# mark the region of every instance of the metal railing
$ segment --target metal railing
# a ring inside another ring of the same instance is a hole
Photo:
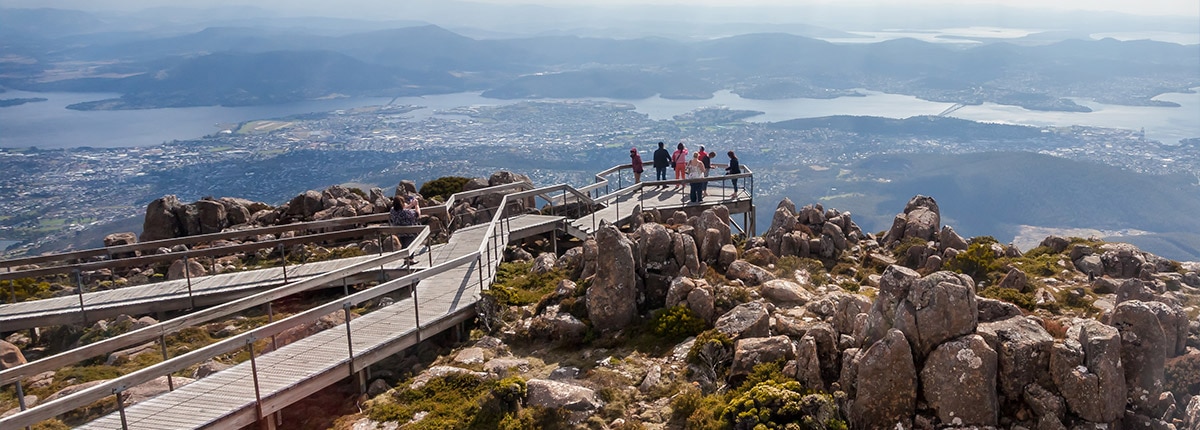
[[[507,212],[509,200],[541,196],[557,191],[571,194],[588,202],[591,198],[566,184],[507,194],[502,198],[500,208],[494,215],[478,248],[466,254],[359,292],[257,328],[80,391],[0,419],[0,428],[26,427],[115,395],[125,429],[123,393],[131,387],[168,375],[217,356],[246,349],[249,353],[252,373],[256,388],[256,409],[259,420],[270,412],[262,410],[262,399],[257,390],[258,371],[255,362],[254,343],[300,325],[314,322],[325,315],[340,310],[346,314],[348,369],[351,375],[362,369],[355,362],[355,352],[351,343],[349,309],[403,288],[410,288],[415,311],[418,317],[415,329],[417,338],[421,338],[421,328],[437,321],[422,324],[419,319],[418,281],[472,263],[478,275],[478,288],[481,293],[495,275],[511,230],[511,216]],[[411,253],[395,253],[359,263],[326,275],[282,287],[218,307],[138,330],[90,349],[75,350],[1,372],[0,381],[16,383],[20,391],[20,379],[33,375],[33,371],[69,362],[83,355],[95,356],[100,351],[132,345],[157,337],[162,340],[168,329],[177,330],[264,303],[311,287],[320,282],[327,283],[351,272],[401,259]]]

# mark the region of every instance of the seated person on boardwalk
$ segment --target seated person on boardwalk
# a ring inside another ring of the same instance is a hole
[[[420,208],[419,203],[415,197],[411,195],[398,195],[393,198],[393,203],[389,213],[389,223],[393,226],[410,226],[417,225],[420,214]],[[405,234],[399,237],[403,247],[407,247],[417,235]]]

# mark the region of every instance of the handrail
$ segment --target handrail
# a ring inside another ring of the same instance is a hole
[[[29,426],[103,399],[110,395],[122,392],[128,388],[177,371],[215,356],[235,351],[257,340],[278,334],[295,326],[312,322],[332,312],[351,307],[414,284],[421,279],[448,271],[462,264],[476,260],[481,263],[490,243],[495,243],[496,225],[503,225],[501,215],[507,212],[510,195],[505,195],[501,201],[501,209],[494,214],[484,237],[476,250],[459,257],[440,263],[422,271],[410,274],[275,322],[253,329],[249,331],[120,377],[108,380],[89,388],[0,419],[0,427],[9,428]],[[578,195],[578,191],[568,185],[559,185],[516,193],[520,199],[560,189]],[[488,274],[489,279],[496,275],[493,268]],[[149,327],[138,331],[153,332]],[[499,258],[490,259],[493,266]],[[379,264],[377,260],[371,260],[371,265]],[[250,297],[263,297],[265,293]],[[483,266],[477,269],[483,274]],[[358,265],[367,265],[367,261]]]
[[[136,266],[179,259],[232,254],[244,251],[250,251],[298,244],[365,236],[365,234],[374,232],[413,233],[417,227],[404,227],[374,226],[327,233],[322,233],[256,242],[249,242],[235,245],[197,249],[191,249],[187,251],[148,255],[114,260],[107,260],[74,264],[69,266],[57,266],[8,272],[0,272],[0,280],[8,280],[107,268]]]
[[[131,387],[180,370],[216,356],[249,347],[253,358],[253,342],[275,335],[296,326],[309,323],[337,310],[347,311],[352,307],[405,287],[414,286],[422,279],[446,272],[475,259],[480,280],[479,288],[484,288],[483,257],[488,255],[489,281],[495,277],[495,266],[502,257],[500,250],[494,249],[507,244],[510,231],[506,231],[510,200],[539,196],[544,198],[549,192],[560,191],[570,194],[594,207],[597,202],[587,192],[565,184],[530,189],[531,185],[506,184],[498,187],[522,188],[521,192],[505,193],[478,246],[474,251],[416,272],[251,330],[120,377],[102,382],[94,386],[0,419],[0,427],[11,428],[28,426],[117,394],[120,405],[120,393]],[[202,312],[127,333],[130,337],[106,344],[110,346],[126,342],[131,345],[140,342],[141,336],[166,334],[164,330],[177,324],[192,323],[228,314],[220,314],[242,306],[240,310],[271,301],[286,290],[294,293],[302,285],[313,285],[320,280],[335,279],[345,274],[334,271],[310,280],[287,285],[218,307],[221,311]],[[407,252],[397,252],[341,269],[348,272],[351,268],[372,267],[382,264],[384,259],[400,259],[399,255],[411,255],[411,244]],[[0,373],[1,384],[20,380],[32,367],[24,365]],[[47,364],[46,360],[65,360],[72,351],[34,362]],[[662,183],[688,183],[714,180],[707,178],[698,178],[692,180],[658,182]],[[447,209],[458,199],[459,193],[447,198]],[[727,179],[750,177],[748,173],[723,177]],[[352,372],[355,354],[352,350],[349,357]],[[494,192],[481,190],[472,190],[479,195]],[[414,288],[414,304],[419,307]],[[630,189],[643,189],[644,183]],[[418,322],[416,329],[419,333],[422,325]],[[347,331],[351,321],[347,318]],[[422,232],[428,234],[427,226]]]
[[[48,370],[54,370],[70,364],[152,340],[167,334],[256,306],[324,285],[335,280],[405,258],[411,258],[429,235],[429,229],[426,225],[409,246],[404,249],[338,269],[305,280],[290,283],[240,299],[155,324],[38,360],[0,371],[0,386],[15,382],[25,377],[29,377]]]

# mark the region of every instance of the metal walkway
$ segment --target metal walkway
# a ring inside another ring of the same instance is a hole
[[[594,200],[588,195],[610,180],[599,177],[585,192],[565,185],[506,192],[492,222],[458,229],[447,244],[429,249],[419,261],[430,265],[421,270],[190,352],[1,419],[0,426],[6,429],[27,426],[116,394],[119,410],[79,428],[114,429],[238,428],[257,423],[273,428],[272,414],[346,377],[363,377],[363,369],[420,342],[422,338],[444,331],[473,318],[479,294],[490,286],[507,244],[512,240],[552,231],[592,232],[602,222],[618,223],[628,218],[636,204],[646,209],[681,209],[689,212],[721,204],[731,206],[731,212],[753,213],[752,192],[728,193],[721,186],[710,188],[710,196],[705,202],[690,204],[681,201],[687,193],[650,188],[661,183],[642,183]],[[124,406],[123,391],[161,376],[172,374],[214,357],[238,352],[249,351],[250,360],[139,404]],[[603,210],[573,219],[563,217],[504,213],[512,202],[541,197],[554,206],[554,192],[562,192],[561,202],[566,202],[568,197]],[[344,312],[345,328],[330,328],[268,352],[269,339],[287,330],[309,324],[334,312]],[[332,263],[324,269],[374,264],[370,256],[354,262]],[[389,306],[376,306],[384,295],[403,296]],[[364,315],[351,319],[351,309],[359,309]],[[395,262],[398,258],[384,255],[379,261]]]
[[[126,429],[173,429],[206,427],[233,428],[254,424],[260,414],[268,415],[372,364],[419,342],[418,320],[423,331],[436,333],[473,317],[475,304],[481,291],[491,284],[491,276],[480,276],[479,259],[420,280],[415,289],[415,296],[375,310],[351,321],[348,330],[329,329],[257,357],[254,363],[246,362],[125,409]],[[488,233],[488,224],[464,228],[456,231],[447,244],[435,250],[432,256],[434,267],[475,252]],[[557,229],[564,217],[522,215],[506,219],[508,232],[498,233],[497,244],[544,229]],[[85,429],[122,429],[121,414],[111,414],[78,428]],[[256,402],[256,390],[262,402]]]

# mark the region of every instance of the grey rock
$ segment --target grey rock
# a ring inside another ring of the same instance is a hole
[[[978,317],[979,323],[998,321],[1023,315],[1023,313],[1019,307],[1011,303],[998,300],[981,297],[977,297]]]
[[[1055,341],[1036,319],[1029,317],[1015,317],[998,321],[979,324],[976,332],[983,337],[998,354],[999,370],[998,380],[1001,394],[1010,399],[1019,399],[1022,395],[1025,386],[1035,382],[1045,386],[1054,386],[1048,370],[1051,347]]]
[[[1146,303],[1134,299],[1116,304],[1109,323],[1120,332],[1121,343],[1120,352],[1125,376],[1129,409],[1146,413],[1155,410],[1163,386],[1165,354],[1163,344],[1166,340],[1154,309]]]
[[[780,279],[775,279],[766,282],[761,285],[760,294],[766,299],[779,306],[796,306],[803,305],[814,299],[815,295],[796,282]]]
[[[1126,398],[1125,376],[1121,364],[1121,339],[1117,329],[1089,319],[1076,321],[1069,329],[1065,341],[1054,345],[1051,353],[1050,370],[1055,383],[1071,410],[1085,420],[1102,423],[1113,422],[1123,414]]]
[[[140,237],[141,242],[175,238],[183,235],[175,213],[182,204],[175,195],[167,195],[151,202],[147,207],[143,225],[143,231]]]
[[[609,225],[601,228],[596,234],[596,241],[599,253],[596,263],[597,269],[593,282],[586,292],[586,300],[589,318],[595,327],[605,331],[622,329],[637,316],[637,283],[631,242],[614,226]]]
[[[940,344],[929,355],[921,372],[921,386],[926,400],[942,422],[958,425],[974,425],[995,426],[998,420],[998,402],[996,386],[997,368],[997,354],[980,336],[972,334]]]
[[[1016,268],[1012,268],[999,283],[999,287],[1013,289],[1022,292],[1026,292],[1029,288],[1027,275],[1021,270]]]
[[[728,278],[740,280],[749,286],[755,286],[771,280],[775,279],[774,275],[762,268],[752,264],[744,260],[736,260],[729,265],[726,274]]]
[[[774,336],[772,337],[746,338],[738,340],[735,345],[733,363],[730,370],[731,376],[747,375],[752,371],[754,366],[759,364],[796,359],[796,349],[788,336]]]
[[[731,341],[744,338],[763,337],[769,336],[769,313],[762,303],[756,302],[751,302],[739,305],[718,318],[715,324],[715,328],[730,337]]]
[[[917,373],[914,364],[914,358],[907,339],[901,331],[894,329],[887,331],[884,337],[869,347],[857,360],[856,383],[856,395],[849,409],[849,417],[854,427],[861,429],[912,428],[912,421],[916,404]]]

